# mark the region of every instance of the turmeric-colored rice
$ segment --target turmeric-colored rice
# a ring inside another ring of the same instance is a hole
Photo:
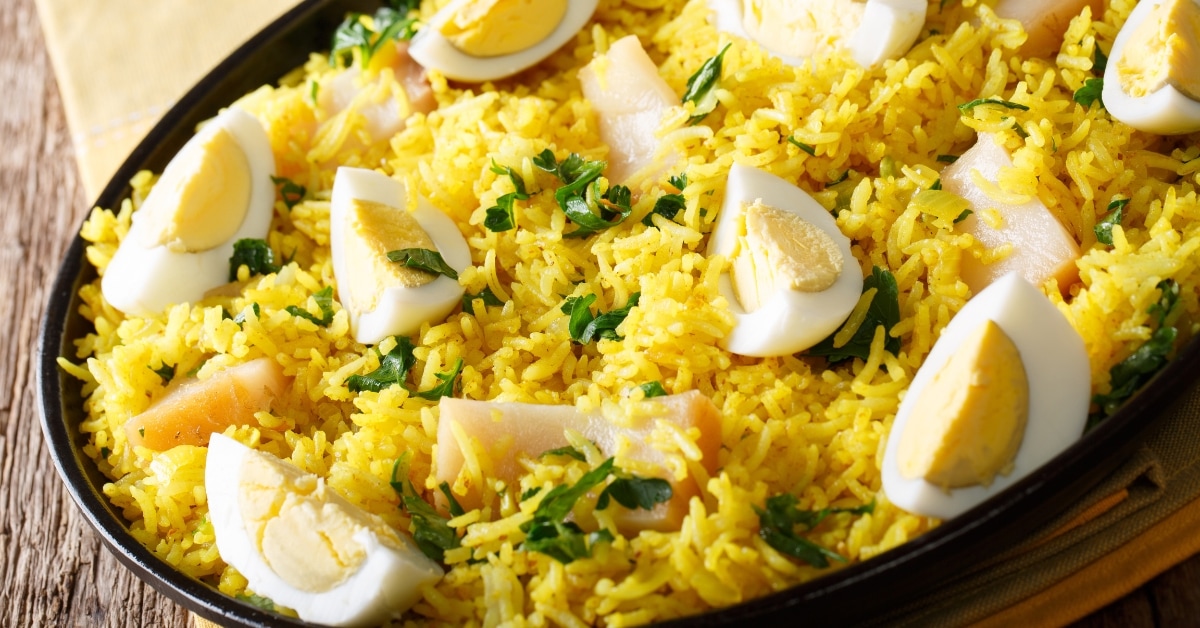
[[[1169,138],[1142,134],[1071,98],[1089,76],[1097,46],[1107,51],[1135,0],[1110,0],[1102,13],[1075,17],[1056,58],[1024,58],[1020,23],[996,18],[987,1],[931,2],[925,30],[908,55],[869,72],[841,53],[790,68],[755,45],[713,30],[704,0],[606,0],[572,43],[541,64],[509,80],[468,87],[431,73],[438,108],[412,117],[391,141],[365,145],[355,109],[324,119],[313,104],[312,90],[341,71],[316,51],[304,68],[238,101],[267,127],[280,174],[307,188],[308,196],[290,209],[278,200],[269,245],[291,261],[276,274],[250,278],[239,296],[215,296],[146,318],[126,317],[103,301],[98,281],[81,289],[83,315],[96,325],[61,367],[84,382],[86,453],[111,480],[103,491],[129,522],[130,533],[164,561],[233,595],[246,593],[246,580],[218,556],[203,485],[206,447],[181,446],[162,452],[127,447],[122,424],[163,394],[163,379],[145,365],[169,364],[198,376],[263,355],[278,361],[294,384],[253,427],[230,428],[226,434],[325,478],[343,496],[405,532],[410,524],[389,481],[395,459],[411,452],[410,479],[432,500],[438,406],[396,387],[352,394],[345,379],[378,367],[377,351],[355,342],[341,306],[326,328],[287,313],[334,281],[329,245],[329,194],[337,164],[376,168],[401,180],[455,220],[470,244],[473,265],[458,280],[473,295],[489,287],[505,304],[455,312],[416,334],[415,388],[426,390],[460,357],[464,362],[459,397],[597,407],[648,381],[660,381],[668,392],[702,391],[720,408],[722,425],[715,475],[688,454],[693,433],[662,434],[655,444],[702,487],[679,531],[622,536],[569,565],[520,547],[531,506],[514,497],[526,488],[573,482],[590,468],[585,462],[533,461],[518,487],[496,486],[487,479],[487,450],[477,447],[461,481],[488,488],[484,507],[455,519],[463,547],[446,554],[447,574],[404,618],[420,622],[491,625],[522,618],[532,625],[634,625],[688,615],[753,599],[829,573],[784,556],[759,538],[757,507],[773,494],[792,493],[808,508],[875,506],[871,514],[833,516],[808,537],[854,562],[869,559],[932,529],[938,523],[892,506],[881,486],[881,457],[900,398],[943,328],[971,295],[958,270],[964,257],[993,255],[947,221],[927,218],[909,201],[939,179],[939,155],[961,154],[980,132],[995,132],[1014,157],[993,195],[1041,199],[1083,248],[1078,284],[1041,286],[1086,341],[1094,393],[1109,391],[1109,371],[1150,336],[1158,282],[1170,278],[1182,285],[1179,346],[1196,333],[1200,279],[1200,147],[1194,135]],[[899,354],[887,353],[880,329],[868,357],[834,365],[803,355],[759,359],[736,356],[717,346],[734,322],[716,283],[728,260],[705,254],[731,163],[752,164],[796,183],[833,211],[865,276],[875,265],[893,272],[900,292]],[[686,210],[649,228],[640,222],[668,182],[645,180],[631,220],[587,238],[563,239],[573,229],[548,193],[517,204],[517,230],[493,233],[482,226],[486,210],[512,187],[491,165],[511,166],[535,191],[554,185],[530,160],[544,149],[605,159],[595,114],[581,94],[578,69],[627,33],[638,35],[669,86],[680,94],[689,76],[728,41],[716,110],[692,127],[682,106],[671,111],[658,130],[663,150],[685,154]],[[618,331],[623,338],[573,346],[561,308],[564,297],[595,294],[600,311],[621,307],[637,291],[642,297]],[[113,210],[96,208],[84,226],[88,259],[102,274],[155,176],[142,172],[134,181],[135,196]],[[1093,229],[1113,197],[1131,199],[1111,246],[1097,244]],[[981,107],[962,113],[956,105],[990,95],[1027,104],[1027,112]],[[445,1],[421,3],[426,20]],[[785,139],[813,146],[813,156]],[[242,326],[222,314],[246,315]]]

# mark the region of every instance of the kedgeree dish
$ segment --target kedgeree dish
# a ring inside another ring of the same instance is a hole
[[[291,73],[238,99],[203,125],[161,172],[139,172],[120,206],[95,208],[81,230],[99,279],[80,288],[81,313],[93,327],[58,364],[83,385],[85,453],[109,481],[102,490],[136,539],[164,562],[246,604],[322,625],[641,625],[739,605],[880,555],[969,512],[1058,455],[1134,396],[1200,330],[1200,91],[1193,68],[1200,50],[1200,5],[1194,1],[834,0],[391,0],[369,14],[348,14],[328,45]]]

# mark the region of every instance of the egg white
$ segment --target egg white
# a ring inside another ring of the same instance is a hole
[[[327,591],[316,592],[297,589],[279,576],[262,557],[247,528],[239,503],[240,488],[245,459],[250,456],[268,456],[222,434],[214,433],[209,441],[205,472],[205,486],[209,512],[218,551],[223,561],[237,569],[246,579],[251,590],[270,599],[276,604],[295,610],[302,620],[337,626],[378,624],[393,614],[407,610],[420,599],[420,586],[443,577],[443,569],[428,558],[404,535],[396,535],[405,549],[398,550],[383,544],[372,530],[360,529],[352,538],[364,548],[366,557],[351,576]],[[330,498],[343,508],[358,508],[334,493]],[[291,466],[286,462],[271,457],[273,464]],[[297,545],[295,552],[302,555],[307,549]]]
[[[728,302],[736,321],[733,329],[720,345],[736,354],[754,357],[789,355],[813,346],[835,331],[845,320],[860,298],[863,284],[861,269],[851,250],[850,241],[840,230],[831,214],[802,189],[774,175],[756,168],[735,163],[729,171],[725,196],[717,223],[708,245],[708,254],[729,256],[736,249],[740,228],[739,216],[744,213],[744,205],[759,199],[767,205],[791,212],[825,232],[837,245],[843,259],[843,268],[833,285],[819,293],[782,289],[766,299],[760,308],[750,313],[745,311],[735,293],[730,273],[723,274],[719,281],[720,292]]]
[[[1015,273],[1009,273],[991,284],[968,302],[946,327],[916,374],[899,407],[885,450],[882,473],[884,492],[892,503],[909,512],[945,519],[956,517],[1019,481],[1072,444],[1081,436],[1086,422],[1091,394],[1090,366],[1083,340],[1067,320],[1041,291]],[[1011,472],[1006,475],[997,475],[988,487],[980,485],[945,490],[920,478],[907,479],[900,473],[897,459],[899,443],[922,391],[972,332],[989,319],[995,322],[1015,344],[1021,356],[1029,385],[1029,413],[1026,429]]]
[[[1126,22],[1119,31],[1109,55],[1109,60],[1105,69],[1103,87],[1101,96],[1104,106],[1115,119],[1144,132],[1167,135],[1184,134],[1200,131],[1200,103],[1185,95],[1172,85],[1166,84],[1155,91],[1142,97],[1135,97],[1127,93],[1122,86],[1117,68],[1119,61],[1125,56],[1127,43],[1137,29],[1161,2],[1150,0],[1143,0],[1134,8]],[[1196,72],[1196,67],[1188,70]]]
[[[254,116],[237,107],[230,107],[209,122],[187,142],[166,167],[163,174],[184,166],[190,153],[200,150],[210,136],[221,129],[228,131],[245,154],[249,166],[250,194],[244,218],[236,232],[222,244],[200,252],[173,251],[165,244],[147,248],[142,245],[148,224],[139,218],[147,208],[159,203],[166,193],[153,187],[138,212],[133,214],[131,227],[104,272],[101,284],[102,295],[112,306],[129,315],[150,316],[173,304],[200,301],[207,291],[228,282],[230,259],[235,241],[246,238],[265,239],[273,214],[275,187],[271,178],[275,173],[275,161],[266,132]]]
[[[924,25],[928,6],[924,0],[867,0],[862,21],[854,33],[846,42],[846,46],[857,63],[865,68],[877,67],[887,60],[900,58],[913,46]],[[708,5],[713,12],[713,23],[716,29],[747,40],[756,41],[747,32],[744,25],[742,0],[708,0]],[[801,66],[807,59],[781,53],[762,45],[765,50],[788,65]]]
[[[360,312],[354,309],[345,295],[351,289],[345,257],[348,213],[354,199],[383,204],[404,212],[407,205],[407,192],[403,183],[379,172],[360,168],[340,167],[336,173],[332,191],[330,224],[331,254],[341,300],[349,315],[351,327],[357,341],[366,344],[376,344],[391,335],[410,335],[418,330],[422,324],[442,319],[461,301],[465,289],[455,280],[440,274],[434,281],[415,288],[393,286],[384,291],[373,310]],[[448,265],[460,273],[471,264],[469,247],[454,221],[435,208],[425,198],[418,197],[416,210],[411,214],[418,224],[430,237]]]
[[[480,82],[500,79],[517,73],[540,62],[569,41],[582,29],[594,12],[599,0],[569,0],[568,9],[555,29],[546,37],[529,48],[509,54],[492,57],[480,57],[468,54],[455,47],[441,32],[442,26],[454,16],[461,6],[470,0],[456,0],[437,12],[430,22],[414,36],[408,50],[410,56],[425,68],[437,70],[450,79],[466,82]]]

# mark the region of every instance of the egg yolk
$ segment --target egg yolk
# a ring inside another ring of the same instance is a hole
[[[791,1],[787,0],[748,0],[743,2],[743,24],[749,36],[776,53],[796,57],[806,57],[823,50],[837,46],[841,41],[850,37],[862,22],[866,4],[860,1],[822,0]]]
[[[463,4],[453,16],[442,25],[440,32],[454,47],[466,54],[481,57],[494,57],[518,52],[534,46],[552,33],[566,14],[569,0],[475,0]]]
[[[249,162],[247,156],[231,133],[225,129],[218,129],[194,150],[186,151],[173,160],[153,189],[154,194],[139,211],[139,220],[147,221],[143,243],[147,248],[164,245],[177,252],[199,252],[213,248],[227,241],[239,228],[247,213],[251,187]]]
[[[732,280],[742,307],[749,313],[761,308],[778,290],[794,290],[804,292],[820,292],[826,290],[836,282],[844,267],[844,259],[837,245],[827,233],[792,212],[766,205],[759,199],[745,206],[743,212],[744,228],[733,257]]]
[[[897,451],[900,475],[908,479],[922,479],[945,489],[990,484],[997,473],[1008,474],[1022,441],[1029,412],[1029,386],[1024,366],[1015,344],[994,321],[989,320],[973,331],[919,394]]]
[[[411,248],[437,250],[433,240],[407,211],[379,203],[355,199],[348,211],[347,245],[345,249],[347,275],[344,298],[354,311],[373,311],[383,291],[390,287],[416,288],[434,281],[436,276],[420,269],[410,268],[388,260],[386,255],[390,251]]]
[[[1118,74],[1123,90],[1132,97],[1144,97],[1169,84],[1191,99],[1200,100],[1200,42],[1200,8],[1194,0],[1168,0],[1158,4],[1135,30],[1125,44],[1124,51],[1117,63]]]
[[[361,540],[373,532],[383,545],[399,550],[405,549],[403,543],[386,524],[338,496],[320,479],[285,463],[277,462],[261,452],[253,452],[244,458],[238,494],[238,508],[245,523],[247,533],[267,565],[283,580],[296,589],[312,592],[328,591],[354,574],[368,554]]]

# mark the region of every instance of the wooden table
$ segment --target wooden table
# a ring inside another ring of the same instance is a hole
[[[89,208],[75,165],[74,154],[59,95],[32,0],[4,0],[0,4],[0,152],[0,275],[10,284],[0,300],[0,434],[0,626],[186,626],[193,623],[186,611],[136,578],[106,550],[76,508],[54,470],[40,431],[33,360],[49,287],[67,245]],[[1200,557],[1194,557],[1077,624],[1086,627],[1186,626],[1200,623]]]

